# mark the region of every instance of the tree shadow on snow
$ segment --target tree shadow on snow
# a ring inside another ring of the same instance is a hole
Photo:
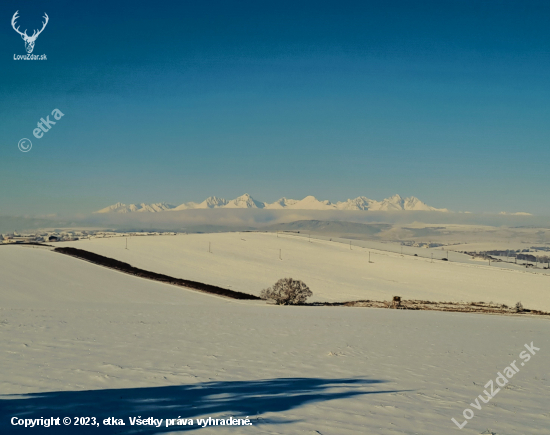
[[[245,418],[249,416],[253,424],[283,424],[291,422],[280,418],[273,420],[255,419],[259,414],[283,412],[309,403],[354,397],[369,394],[391,393],[396,391],[372,389],[373,384],[386,382],[379,380],[350,379],[288,378],[276,378],[267,380],[210,382],[179,386],[81,391],[66,391],[0,396],[0,434],[14,433],[51,434],[78,433],[111,434],[137,433],[141,435],[164,432],[199,429],[195,419],[212,417],[223,418]],[[164,419],[181,417],[193,420],[194,426],[166,426],[164,420],[161,427],[147,426],[130,426],[129,417]],[[12,417],[28,419],[60,417],[61,426],[27,428],[10,424]],[[66,417],[96,417],[101,427],[64,425],[61,420]],[[125,426],[105,426],[102,421],[109,417],[123,419]]]

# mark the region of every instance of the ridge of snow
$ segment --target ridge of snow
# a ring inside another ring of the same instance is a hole
[[[265,208],[268,209],[280,209],[287,208],[294,205],[299,202],[297,201],[299,200],[289,199],[283,197],[278,200],[270,204],[266,203]]]
[[[160,203],[148,204],[142,203],[137,205],[135,204],[131,204],[127,205],[120,202],[102,209],[94,213],[119,213],[142,212],[158,212],[175,209],[174,205],[166,203]]]
[[[446,208],[440,209],[432,207],[413,196],[404,198],[397,194],[379,201],[373,200],[363,196],[334,203],[327,200],[320,200],[311,195],[300,200],[290,199],[283,197],[272,203],[267,203],[256,200],[250,194],[246,193],[232,200],[228,200],[214,196],[209,197],[200,203],[190,202],[175,206],[166,203],[144,204],[131,204],[127,205],[119,202],[95,212],[96,213],[119,213],[142,212],[157,212],[173,210],[226,208],[261,209],[285,209],[308,210],[360,210],[383,211],[430,211],[449,212]]]

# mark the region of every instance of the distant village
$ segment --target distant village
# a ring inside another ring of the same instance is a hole
[[[175,235],[178,233],[172,232],[127,232],[84,230],[79,231],[63,230],[55,230],[53,231],[39,231],[35,233],[20,233],[16,232],[0,234],[0,243],[5,244],[15,244],[46,243],[72,241],[84,239],[136,236],[159,235]]]
[[[535,267],[540,264],[540,265],[547,264],[546,269],[550,268],[550,255],[541,255],[540,252],[550,252],[550,247],[547,246],[539,247],[532,246],[534,247],[527,248],[520,250],[495,250],[476,252],[463,252],[466,254],[470,255],[475,258],[497,262],[505,261],[512,262],[523,261],[526,267]]]
[[[400,243],[402,244],[400,245],[406,246],[413,247],[432,248],[446,246],[445,244],[432,242],[422,242],[408,241],[404,241]]]

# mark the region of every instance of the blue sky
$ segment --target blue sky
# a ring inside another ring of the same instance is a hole
[[[86,213],[116,202],[195,202],[211,195],[232,198],[246,192],[266,202],[284,196],[298,199],[310,194],[335,201],[363,195],[379,200],[398,192],[403,196],[415,195],[432,206],[476,212],[523,211],[550,215],[549,187],[550,5],[546,2],[480,1],[204,1],[18,2],[6,0],[0,6],[0,214]],[[20,30],[39,28],[45,11],[51,20],[37,40],[33,54],[47,54],[47,61],[15,61],[12,56],[25,54],[23,41],[9,23],[18,9]],[[57,108],[65,114],[40,140],[31,136],[37,122]],[[16,143],[25,136],[34,141],[31,152],[20,153]]]

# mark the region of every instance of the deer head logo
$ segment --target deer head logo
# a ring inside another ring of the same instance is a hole
[[[44,25],[40,31],[34,30],[33,35],[28,37],[26,29],[23,33],[19,31],[19,27],[16,28],[16,21],[18,17],[18,10],[11,19],[12,26],[17,33],[21,35],[22,38],[25,42],[25,48],[28,54],[32,53],[34,48],[35,42],[37,38],[44,29],[48,23],[49,19],[48,15],[45,13],[43,18],[45,18],[45,22],[41,23]]]

